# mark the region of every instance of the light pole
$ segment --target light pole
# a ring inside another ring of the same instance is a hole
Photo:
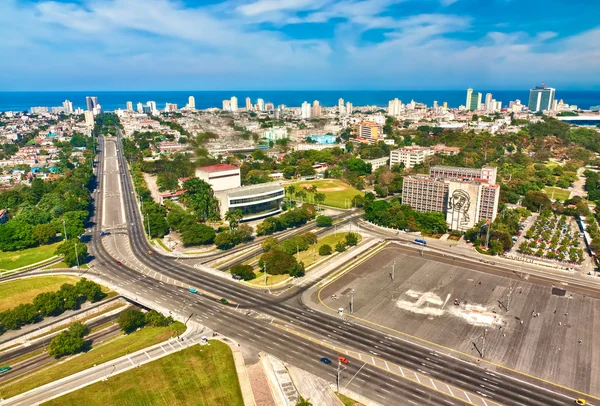
[[[350,293],[351,293],[350,312],[352,315],[354,312],[354,290],[353,287]]]
[[[76,239],[74,242],[74,247],[77,263],[77,269],[79,269],[80,265],[78,255],[76,243],[77,241]]]
[[[267,267],[265,262],[264,271],[264,281],[266,287],[267,284]]]
[[[392,265],[392,267],[391,280],[394,281],[395,277],[395,267],[396,261],[395,259]]]
[[[65,241],[68,241],[67,233],[66,232],[66,228],[65,221],[63,218],[62,222],[63,224],[63,228],[65,239]]]

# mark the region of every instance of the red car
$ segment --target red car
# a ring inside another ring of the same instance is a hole
[[[344,358],[346,357],[339,356],[338,359],[338,361],[344,364],[348,364],[349,363],[348,359]]]

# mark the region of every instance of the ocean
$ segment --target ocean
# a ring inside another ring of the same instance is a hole
[[[164,109],[165,103],[176,103],[180,108],[186,106],[189,96],[195,96],[196,109],[221,108],[223,100],[236,96],[240,107],[245,107],[245,98],[249,96],[254,104],[259,97],[267,103],[272,102],[275,106],[282,104],[292,107],[300,107],[304,101],[311,103],[317,99],[323,107],[336,106],[339,98],[343,98],[345,102],[349,101],[355,106],[375,105],[386,108],[389,101],[397,97],[406,104],[413,100],[432,106],[435,100],[440,104],[447,101],[450,108],[465,104],[466,90],[421,91],[417,90],[337,91],[310,90],[296,91],[247,91],[233,90],[231,91],[87,91],[22,92],[0,92],[0,111],[29,111],[30,107],[39,106],[51,107],[60,106],[65,99],[72,101],[75,108],[80,107],[85,109],[85,96],[96,96],[104,111],[112,111],[120,108],[125,109],[127,101],[132,101],[134,106],[139,102],[156,101],[158,109]],[[565,103],[576,105],[580,108],[589,110],[590,106],[600,105],[600,91],[566,91],[556,90],[557,100],[563,99]],[[475,90],[483,94],[485,100],[485,93],[491,93],[495,99],[502,102],[503,106],[508,106],[509,102],[518,99],[525,105],[528,100],[529,90]]]

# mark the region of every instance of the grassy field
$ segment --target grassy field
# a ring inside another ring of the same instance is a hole
[[[350,398],[340,393],[335,392],[337,393],[336,394],[341,401],[344,405],[345,406],[363,406],[361,403],[357,402]]]
[[[46,260],[54,256],[54,253],[57,247],[61,242],[58,242],[53,244],[45,245],[34,248],[27,249],[19,251],[0,252],[0,271],[16,269],[42,261]]]
[[[557,199],[564,202],[564,201],[568,199],[570,195],[570,191],[568,190],[555,187],[545,186],[544,190],[548,197],[552,199],[553,193],[554,195],[554,199]]]
[[[336,179],[324,179],[326,180],[305,181],[299,182],[294,184],[297,191],[301,188],[308,188],[313,185],[317,187],[317,193],[325,193],[325,200],[323,204],[329,206],[341,208],[350,208],[352,198],[356,195],[362,195],[362,193],[350,185]],[[307,193],[306,201],[313,203],[312,202],[312,193]]]
[[[210,341],[210,346],[194,346],[112,377],[106,382],[100,382],[48,402],[43,405],[52,406],[87,405],[91,406],[118,405],[150,405],[154,406],[179,405],[243,406],[243,400],[231,351],[227,344],[217,341]]]
[[[254,273],[258,276],[253,280],[246,282],[252,285],[263,286],[271,286],[279,283],[289,278],[289,274],[275,275],[267,275],[267,284],[265,285],[264,273],[259,271]]]
[[[182,323],[176,322],[168,327],[147,327],[128,335],[119,337],[85,353],[63,362],[56,361],[48,368],[29,374],[25,379],[15,378],[12,383],[10,380],[0,387],[0,398],[8,398],[62,378],[89,368],[96,364],[100,364],[164,341],[176,334],[174,329],[178,328],[181,333],[186,328]]]
[[[35,277],[27,278],[0,283],[0,311],[15,307],[20,304],[32,302],[35,296],[40,293],[59,290],[60,286],[65,283],[75,284],[79,279],[78,277],[68,276],[41,276]]]
[[[335,252],[335,246],[339,241],[343,241],[348,233],[344,232],[339,232],[336,234],[330,234],[318,240],[316,247],[312,247],[305,251],[299,253],[299,257],[298,262],[304,262],[305,268],[308,268],[309,266],[323,258],[323,257],[318,254],[319,248],[323,245],[327,244],[331,246],[333,252]]]

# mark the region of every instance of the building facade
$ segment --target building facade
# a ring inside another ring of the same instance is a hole
[[[555,93],[555,89],[542,85],[543,86],[538,86],[533,89],[530,89],[530,93],[528,106],[529,110],[534,112],[545,111],[551,111],[554,104]]]
[[[467,89],[466,104],[465,105],[467,110],[471,111],[475,111],[480,109],[482,100],[482,93],[475,93],[472,88],[468,88],[470,89]]]
[[[233,165],[225,164],[217,164],[215,165],[205,166],[196,168],[195,177],[203,180],[209,184],[210,184],[214,192],[235,188],[239,188],[241,185],[240,168]]]
[[[372,143],[376,142],[384,138],[383,129],[382,125],[372,121],[363,121],[356,125],[356,133],[358,138],[364,139]]]
[[[372,172],[379,168],[385,166],[387,166],[389,161],[389,157],[381,157],[383,158],[378,158],[367,160],[365,160],[366,163],[370,163],[372,168]]]
[[[435,166],[431,168],[429,175],[404,176],[402,198],[404,203],[421,212],[440,212],[446,214],[446,221],[450,229],[464,231],[474,227],[477,223],[483,220],[493,221],[497,214],[499,199],[500,187],[496,182],[496,168],[486,167],[479,169]]]
[[[426,158],[435,154],[435,152],[432,148],[424,147],[412,146],[408,146],[410,147],[405,147],[395,150],[390,151],[390,167],[399,164],[404,164],[404,168],[412,168],[417,165],[424,163]]]

